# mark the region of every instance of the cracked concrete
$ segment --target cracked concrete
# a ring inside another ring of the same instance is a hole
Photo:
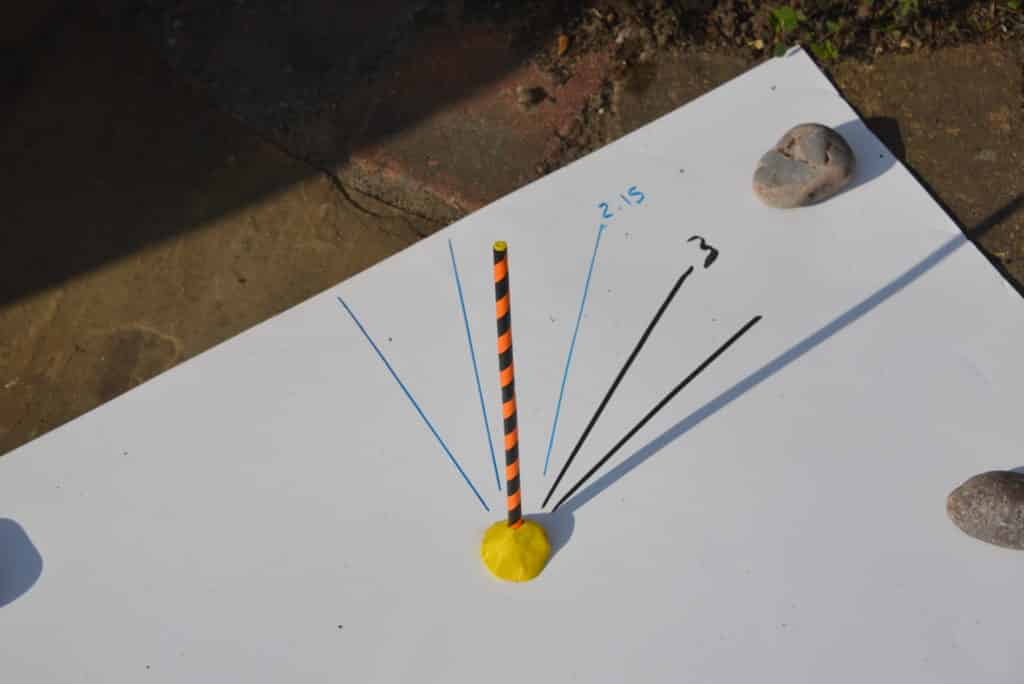
[[[0,136],[6,162],[0,178],[5,190],[6,228],[0,236],[4,267],[0,273],[0,455],[113,398],[174,365],[360,271],[438,229],[439,224],[405,213],[352,189],[260,139],[168,74],[167,68],[130,35],[77,21],[61,30],[62,55],[41,55],[33,77],[4,114],[8,124]]]
[[[134,19],[178,75],[202,88],[222,108],[296,156],[332,174],[348,188],[358,189],[412,214],[447,223],[494,200],[543,174],[545,151],[598,90],[609,64],[604,51],[554,53],[552,31],[572,20],[576,11],[562,3],[532,2],[520,7],[487,2],[388,0],[372,3],[342,3],[314,0],[296,5],[251,3],[228,6],[192,0],[156,0]],[[544,93],[532,106],[522,106],[521,92]]]

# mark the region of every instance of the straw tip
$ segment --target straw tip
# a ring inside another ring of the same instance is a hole
[[[493,246],[494,251],[498,252],[502,252],[507,251],[507,243],[504,241],[496,241]]]

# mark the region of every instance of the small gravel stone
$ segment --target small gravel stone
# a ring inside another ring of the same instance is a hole
[[[831,197],[848,183],[854,174],[855,157],[850,145],[835,131],[821,124],[801,124],[789,130],[773,149],[763,155],[758,163],[753,179],[753,188],[756,195],[767,205],[779,208],[790,208],[808,205]]]
[[[991,471],[972,477],[952,492],[947,499],[947,514],[957,527],[970,536],[985,542],[1012,549],[1024,550],[1024,474],[1006,471]]]

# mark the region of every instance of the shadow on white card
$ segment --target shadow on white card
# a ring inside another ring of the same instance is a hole
[[[858,119],[854,119],[838,126],[835,130],[845,139],[852,149],[857,151],[857,158],[854,176],[850,183],[839,192],[839,196],[853,191],[879,177],[891,169],[895,163],[895,153],[889,150],[876,136],[865,122]]]
[[[570,512],[576,511],[628,473],[698,425],[831,338],[916,281],[968,242],[968,238],[977,239],[1012,215],[1024,205],[1024,195],[1020,195],[965,234],[955,235],[902,274],[854,306],[712,399],[638,450],[568,501],[564,507]]]
[[[535,514],[526,514],[525,518],[539,524],[544,528],[551,546],[551,554],[548,561],[549,566],[563,547],[568,543],[575,529],[575,518],[570,510],[561,509],[554,512],[542,512]]]
[[[20,524],[8,518],[0,518],[0,608],[11,603],[29,591],[42,574],[43,559]]]

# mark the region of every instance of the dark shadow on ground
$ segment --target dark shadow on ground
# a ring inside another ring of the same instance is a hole
[[[371,2],[316,0],[208,2],[204,0],[46,0],[33,6],[39,17],[24,34],[0,28],[5,58],[0,65],[1,122],[0,147],[5,162],[0,176],[5,192],[5,229],[0,234],[0,307],[153,245],[176,238],[301,180],[344,162],[354,150],[364,150],[413,127],[533,59],[542,60],[556,79],[570,78],[573,55],[586,49],[574,42],[567,65],[550,63],[555,37],[563,31],[582,40],[574,28],[603,14],[585,0],[525,0],[498,3],[491,0],[378,0]],[[237,121],[245,122],[263,138],[303,160],[282,173],[268,173],[247,155],[259,141]],[[668,3],[683,19],[674,30],[697,40],[708,20],[709,3]],[[899,158],[904,154],[893,119],[868,119],[868,125]],[[601,3],[608,29],[619,27],[630,3]]]
[[[0,608],[11,603],[29,591],[42,574],[43,564],[42,558],[25,531],[16,521],[6,518],[0,518]]]
[[[714,398],[639,449],[567,501],[562,508],[574,512],[604,491],[622,477],[652,457],[696,426],[784,369],[790,364],[821,345],[910,285],[971,240],[976,240],[1024,207],[1024,196],[1019,196],[968,232],[954,236],[899,276],[864,300],[840,315]]]
[[[298,164],[269,170],[245,164],[260,150],[249,134],[229,116],[216,112],[206,99],[181,83],[137,34],[98,14],[70,3],[46,19],[16,52],[19,74],[5,82],[0,147],[4,159],[0,179],[4,192],[4,228],[0,233],[0,307],[153,245],[186,233],[308,176],[310,169]]]
[[[433,2],[422,0],[247,2],[213,3],[197,0],[98,0],[82,3],[67,0],[46,3],[24,31],[3,32],[5,58],[0,69],[2,182],[5,198],[4,230],[0,234],[0,307],[153,245],[172,239],[324,170],[316,164],[343,161],[351,151],[393,136],[519,66],[562,26],[574,20],[582,4],[575,0],[532,4],[528,22],[518,19],[517,3]],[[237,122],[240,118],[263,137],[307,161],[273,174],[253,162],[251,152],[265,142]],[[422,76],[394,90],[394,64],[422,65]]]

